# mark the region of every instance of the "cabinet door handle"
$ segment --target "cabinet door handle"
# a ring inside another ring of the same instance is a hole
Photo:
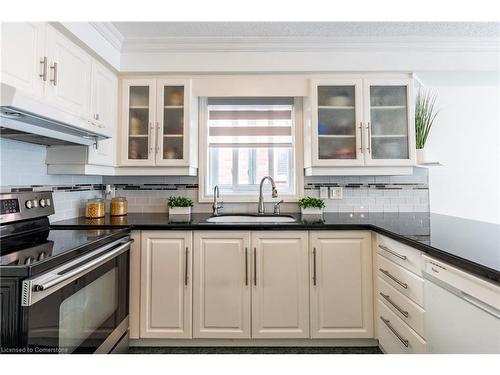
[[[149,153],[150,155],[153,151],[152,142],[153,129],[154,130],[152,123],[150,121],[149,126],[149,128],[150,130],[148,134],[148,145]]]
[[[158,154],[160,150],[160,145],[159,147],[160,142],[159,135],[159,123],[157,122],[155,122],[156,128],[155,126],[156,130],[155,134],[156,136],[156,145],[157,143],[156,150],[156,154]],[[162,140],[161,142],[163,142]]]
[[[317,284],[316,264],[316,248],[313,248],[313,285],[316,286]]]
[[[386,319],[381,316],[380,317],[380,318],[393,334],[400,340],[403,345],[407,348],[409,347],[409,341],[401,336],[397,330],[393,327],[389,320]]]
[[[389,295],[383,294],[385,293],[380,292],[379,294],[389,303],[398,311],[404,316],[408,319],[409,315],[408,311],[403,310],[401,307],[400,307],[393,301],[392,300]]]
[[[43,57],[40,61],[40,63],[42,67],[42,73],[39,74],[39,76],[45,83],[47,80],[47,57]]]
[[[383,250],[394,256],[395,256],[403,260],[407,260],[407,257],[396,252],[392,250],[384,245],[379,244],[378,247]]]
[[[186,287],[188,284],[188,262],[189,256],[188,258],[189,252],[188,247],[186,247],[185,250],[185,272],[184,283]]]
[[[257,258],[256,249],[254,246],[254,255],[253,259],[254,265],[254,286],[257,286]]]
[[[363,130],[362,123],[361,121],[359,125],[360,135],[360,150],[362,153],[364,145],[362,144],[364,143],[363,140],[364,136],[363,138]]]
[[[394,276],[390,274],[390,272],[381,268],[379,268],[380,273],[381,272],[398,284],[405,289],[408,289],[408,284],[401,281],[397,278]]]
[[[245,280],[245,286],[248,286],[248,249],[249,248],[245,247]]]
[[[50,82],[52,82],[54,86],[57,86],[58,80],[58,63],[56,62],[55,61],[51,67],[50,65],[50,68],[53,72],[53,78],[50,79]]]
[[[367,128],[368,136],[367,143],[367,149],[370,154],[371,152],[371,125],[369,121],[367,124]]]

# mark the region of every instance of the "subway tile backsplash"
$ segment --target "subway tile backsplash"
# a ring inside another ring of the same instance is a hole
[[[115,186],[117,196],[125,196],[129,202],[129,212],[168,212],[167,200],[171,195],[191,197],[195,203],[192,212],[212,212],[212,203],[198,203],[198,177],[170,176],[71,176],[47,175],[45,160],[46,147],[0,139],[0,147],[2,164],[1,185],[1,192],[30,190],[43,191],[53,191],[56,212],[51,218],[51,222],[83,215],[86,200],[95,197],[102,197],[105,185]],[[406,176],[337,176],[305,177],[304,186],[304,195],[319,197],[319,187],[341,186],[343,190],[343,200],[326,200],[325,212],[429,212],[428,178],[427,169],[415,167],[413,174]],[[243,212],[252,213],[257,211],[257,203],[225,203],[222,212],[227,213]],[[284,203],[281,207],[282,212],[299,212],[297,203]],[[272,202],[266,204],[266,212],[272,212]],[[270,197],[265,198],[270,201]]]

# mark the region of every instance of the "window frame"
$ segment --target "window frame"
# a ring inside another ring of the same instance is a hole
[[[293,172],[291,173],[294,194],[281,194],[278,189],[278,198],[274,199],[266,196],[266,201],[278,201],[282,199],[286,202],[297,202],[303,194],[304,181],[303,164],[304,160],[303,149],[303,139],[302,134],[304,126],[303,115],[303,101],[301,97],[294,97],[292,119],[292,131],[293,135],[292,148],[292,158]],[[213,191],[208,191],[209,179],[209,171],[208,124],[208,97],[199,97],[199,182],[199,203],[207,203],[213,201]],[[220,199],[226,202],[238,202],[249,203],[258,202],[258,191],[254,194],[235,194],[221,193]],[[255,181],[258,186],[261,181]],[[233,171],[233,176],[237,172]]]

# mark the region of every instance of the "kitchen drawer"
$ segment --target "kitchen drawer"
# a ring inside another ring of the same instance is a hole
[[[386,305],[393,312],[421,336],[425,338],[425,327],[424,322],[425,314],[425,310],[420,307],[387,283],[382,278],[378,277],[378,299]]]
[[[420,251],[391,239],[377,234],[377,252],[388,259],[417,274],[418,275],[422,276],[423,262],[422,255]]]
[[[378,301],[378,312],[376,319],[378,327],[378,336],[379,344],[386,353],[391,354],[421,354],[426,353],[426,341],[422,338],[406,324],[400,319],[388,308],[382,302]]]
[[[377,267],[378,275],[385,281],[406,296],[419,305],[423,307],[423,279],[413,273],[393,262],[379,255],[377,257]]]

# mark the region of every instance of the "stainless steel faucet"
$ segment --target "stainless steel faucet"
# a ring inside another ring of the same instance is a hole
[[[219,215],[219,209],[223,208],[223,202],[218,200],[219,196],[219,189],[217,184],[214,188],[214,192],[213,211],[213,215],[215,216]]]
[[[259,197],[258,208],[258,214],[265,214],[264,202],[263,193],[263,185],[266,179],[267,179],[271,182],[272,188],[272,197],[275,198],[278,196],[274,180],[271,176],[266,176],[264,177],[263,177],[260,183]]]

